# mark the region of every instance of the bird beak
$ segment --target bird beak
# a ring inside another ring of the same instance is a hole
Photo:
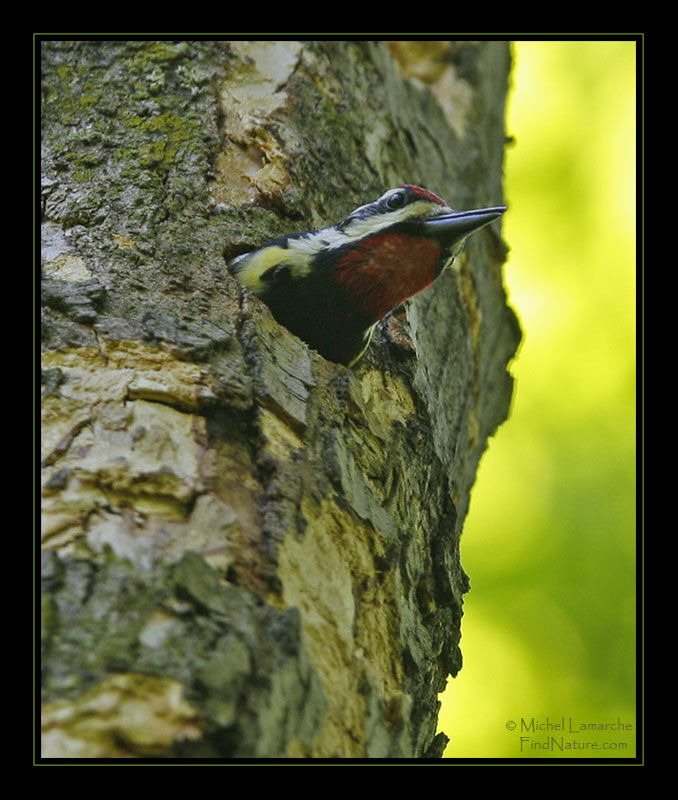
[[[426,232],[437,238],[441,238],[449,244],[460,242],[469,235],[497,219],[506,211],[506,205],[488,208],[446,213],[430,217],[423,222]]]

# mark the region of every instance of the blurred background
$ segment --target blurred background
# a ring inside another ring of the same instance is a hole
[[[511,303],[521,319],[525,339],[511,370],[517,382],[511,417],[498,431],[483,457],[461,543],[462,563],[472,582],[466,597],[462,627],[463,670],[441,696],[440,729],[452,737],[445,757],[631,757],[635,755],[636,617],[635,405],[636,51],[635,41],[586,41],[515,42],[513,84],[509,99],[507,131],[516,140],[506,151],[505,188],[508,206],[503,233],[512,250],[504,272]]]

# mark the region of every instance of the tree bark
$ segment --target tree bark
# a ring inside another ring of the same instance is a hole
[[[505,246],[491,227],[473,236],[455,268],[381,324],[365,359],[352,370],[325,361],[275,322],[266,308],[229,278],[225,262],[279,234],[324,227],[400,182],[426,185],[456,209],[501,203],[504,104],[510,61],[508,44],[500,42],[393,43],[374,42],[42,41],[42,628],[43,758],[435,758],[447,740],[436,732],[439,693],[460,667],[459,627],[467,581],[459,560],[459,539],[479,458],[489,437],[507,415],[513,386],[506,368],[521,337],[501,284]]]

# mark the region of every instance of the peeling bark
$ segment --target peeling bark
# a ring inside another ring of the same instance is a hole
[[[438,694],[460,667],[459,627],[467,581],[459,559],[459,539],[478,462],[489,437],[507,414],[513,385],[506,368],[521,336],[500,282],[505,246],[490,228],[474,236],[454,269],[382,323],[364,360],[353,371],[325,361],[273,320],[267,309],[226,275],[225,262],[276,235],[325,226],[393,184],[425,184],[458,208],[500,203],[504,100],[510,60],[505,42],[410,43],[344,42],[207,42],[43,41],[42,396],[42,618],[43,756],[49,758],[439,758],[447,739],[436,734]]]

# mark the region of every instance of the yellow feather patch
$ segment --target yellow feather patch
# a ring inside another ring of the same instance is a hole
[[[278,265],[283,263],[291,266],[294,275],[305,272],[308,264],[308,257],[291,247],[286,248],[276,245],[264,248],[242,257],[242,261],[237,266],[237,279],[256,294],[263,289],[261,278],[264,273]]]

